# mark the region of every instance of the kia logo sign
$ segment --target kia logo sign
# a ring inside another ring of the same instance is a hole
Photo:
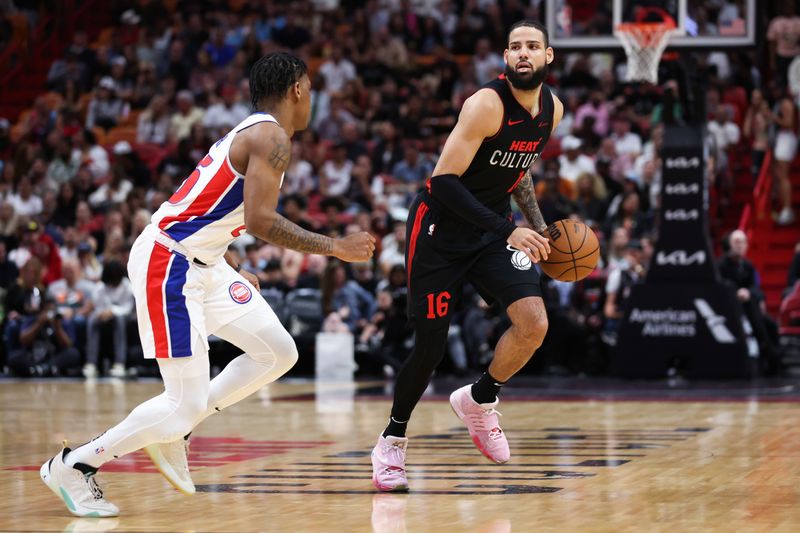
[[[681,183],[671,184],[667,184],[665,187],[665,194],[670,195],[683,195],[698,194],[700,191],[700,185],[696,183],[690,184],[682,182]]]
[[[699,210],[695,209],[688,210],[684,209],[675,209],[673,210],[664,210],[664,216],[665,220],[670,221],[685,221],[698,220],[700,215],[699,214]]]
[[[671,169],[685,169],[700,168],[700,157],[693,157],[689,158],[685,157],[675,157],[673,158],[667,158],[665,161],[666,168]]]
[[[684,250],[676,250],[667,254],[662,251],[657,253],[656,258],[656,263],[662,266],[666,265],[677,266],[688,266],[694,264],[700,265],[706,263],[706,251],[700,250],[690,254]]]

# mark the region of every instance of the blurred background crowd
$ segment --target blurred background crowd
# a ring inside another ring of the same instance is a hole
[[[406,322],[405,223],[409,201],[430,175],[464,100],[502,71],[508,27],[522,18],[542,20],[539,2],[470,0],[415,1],[154,1],[110,2],[112,24],[105,28],[79,28],[50,68],[30,110],[14,120],[0,119],[0,285],[4,339],[0,368],[10,375],[128,375],[155,371],[142,360],[126,266],[129,248],[156,209],[192,171],[211,145],[250,113],[248,69],[263,53],[289,49],[307,61],[312,79],[312,120],[308,130],[296,134],[279,210],[299,226],[334,237],[365,229],[379,238],[374,262],[350,264],[282,249],[245,235],[232,245],[246,269],[260,277],[263,294],[298,341],[302,359],[294,373],[313,370],[314,334],[320,330],[353,332],[360,374],[392,374],[400,367],[414,340]],[[545,344],[525,371],[555,374],[604,374],[629,289],[645,276],[657,234],[663,123],[686,121],[696,76],[708,81],[702,97],[708,122],[707,173],[712,194],[712,231],[724,278],[739,289],[765,354],[779,351],[774,309],[766,307],[758,272],[748,266],[746,236],[734,232],[741,207],[736,188],[752,189],[771,141],[787,115],[798,113],[787,87],[785,52],[772,46],[790,32],[800,36],[800,17],[784,16],[796,25],[773,25],[758,49],[692,52],[689,72],[676,63],[664,62],[659,85],[623,84],[624,55],[618,53],[563,53],[557,50],[547,81],[565,104],[565,115],[535,170],[538,200],[547,222],[575,216],[591,225],[602,241],[603,257],[595,273],[580,283],[560,283],[541,277],[551,326]],[[483,369],[508,322],[505,313],[467,287],[451,331],[443,372],[466,374]],[[8,45],[14,19],[36,23],[39,2],[3,0],[0,47]],[[776,224],[794,225],[790,187],[777,186]],[[222,341],[212,342],[212,362],[221,367],[235,352]],[[706,30],[735,2],[718,1],[719,11],[707,13]],[[800,264],[796,256],[785,285],[793,286]],[[776,181],[791,180],[791,159],[782,174],[776,169]],[[779,370],[779,354],[769,371]]]

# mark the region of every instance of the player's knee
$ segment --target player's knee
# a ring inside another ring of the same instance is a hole
[[[538,348],[542,344],[548,328],[548,321],[546,315],[542,314],[531,314],[514,324],[515,329],[517,329],[518,335],[528,344],[534,349]]]
[[[167,417],[169,433],[162,436],[162,442],[171,442],[191,432],[197,423],[205,413],[207,409],[207,399],[206,395],[190,395],[190,397],[183,397],[174,407],[173,416]]]
[[[285,372],[292,368],[297,362],[299,357],[297,347],[295,342],[291,335],[284,329],[278,329],[272,328],[268,331],[263,331],[263,334],[259,335],[262,343],[262,349],[253,351],[253,353],[248,353],[251,357],[260,362],[274,364],[276,368],[280,367]]]
[[[292,368],[298,362],[299,356],[298,350],[295,341],[287,331],[286,337],[279,352],[276,352],[277,364],[283,367],[285,373]]]

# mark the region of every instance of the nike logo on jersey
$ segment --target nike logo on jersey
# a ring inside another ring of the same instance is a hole
[[[518,120],[516,121],[508,120],[508,126],[511,126],[524,122],[524,120]]]

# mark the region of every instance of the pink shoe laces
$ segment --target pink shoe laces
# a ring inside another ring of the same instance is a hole
[[[498,417],[503,415],[500,412],[493,408],[486,410],[482,409],[480,413],[473,412],[466,415],[466,417],[469,421],[471,426],[475,430],[488,432],[488,437],[493,440],[499,440],[502,436],[502,430],[499,426],[499,422]]]
[[[401,478],[405,476],[405,471],[404,467],[400,466],[405,464],[405,447],[397,442],[391,443],[383,442],[381,450],[382,462],[389,463],[383,470],[383,474],[392,478]]]

